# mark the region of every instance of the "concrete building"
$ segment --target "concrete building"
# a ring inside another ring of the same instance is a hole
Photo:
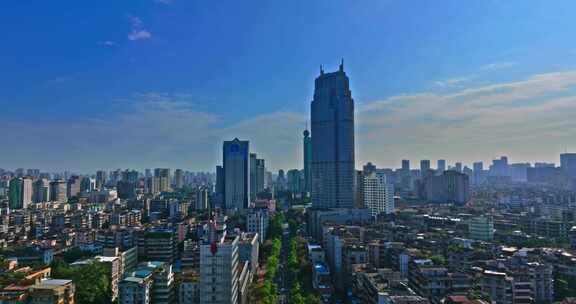
[[[250,282],[254,275],[256,275],[259,264],[258,262],[259,258],[259,235],[256,233],[243,233],[240,237],[238,245],[239,249],[239,262],[249,262],[250,272]]]
[[[195,209],[198,210],[203,210],[208,209],[210,208],[209,201],[209,196],[208,189],[206,188],[200,188],[196,190],[195,195],[196,198],[195,203]]]
[[[265,160],[263,159],[256,159],[256,178],[253,182],[255,183],[256,187],[256,194],[258,194],[264,191],[265,187]]]
[[[373,172],[363,177],[363,192],[364,206],[369,209],[372,216],[376,216],[382,213],[386,214],[390,214],[394,213],[394,185],[387,182],[387,178],[385,174]]]
[[[199,282],[200,280],[199,275],[197,271],[186,271],[182,273],[180,278],[180,282],[178,290],[178,304],[200,304],[200,286]]]
[[[49,280],[44,280],[39,283],[34,285],[30,288],[29,297],[30,303],[37,304],[75,304],[75,285],[72,280],[48,279]]]
[[[32,199],[34,203],[46,202],[50,200],[50,183],[48,179],[37,179],[33,184],[33,199]]]
[[[182,189],[184,185],[184,173],[182,169],[176,169],[174,173],[174,185],[176,189]]]
[[[107,180],[107,172],[102,170],[100,170],[96,172],[96,188],[100,190],[104,190],[103,189],[106,184]]]
[[[223,160],[224,182],[224,205],[225,209],[234,210],[239,210],[248,208],[249,204],[250,185],[249,162],[250,164],[249,153],[249,141],[241,141],[236,138],[231,141],[225,141],[223,147]]]
[[[431,160],[421,160],[420,163],[420,172],[421,176],[425,176],[431,168],[430,161]]]
[[[141,271],[143,272],[135,272],[123,279],[119,284],[119,304],[151,304],[151,292],[153,283],[152,274],[153,273]]]
[[[338,71],[331,73],[324,73],[323,68],[315,81],[314,99],[311,104],[311,121],[312,141],[312,204],[314,208],[353,208],[355,196],[355,161],[354,128],[354,102],[349,86],[349,79],[344,71],[343,61]]]
[[[174,232],[170,229],[164,229],[160,228],[154,229],[153,228],[139,234],[137,243],[139,260],[148,260],[159,261],[169,263],[173,263],[176,258],[178,249],[177,242]]]
[[[171,264],[160,262],[146,262],[140,264],[137,269],[121,281],[119,285],[119,304],[174,304],[176,297],[174,275]]]
[[[255,201],[257,192],[257,186],[255,182],[257,178],[256,176],[257,174],[256,166],[257,164],[257,154],[255,153],[250,153],[249,156],[249,171],[250,189],[250,202],[251,202]]]
[[[247,231],[249,233],[256,233],[258,236],[258,240],[262,245],[266,239],[267,231],[268,230],[269,216],[267,211],[263,210],[254,209],[246,215],[246,219]]]
[[[67,197],[76,197],[80,192],[82,177],[74,175],[75,176],[71,176],[67,183]]]
[[[33,187],[32,178],[28,177],[24,177],[20,178],[14,178],[10,180],[9,185],[9,205],[11,209],[26,209],[32,203],[33,191]]]
[[[470,194],[469,177],[465,174],[450,170],[447,170],[442,175],[432,176],[434,175],[428,176],[422,180],[422,187],[420,197],[431,202],[440,203],[448,203],[465,204],[470,199]]]
[[[439,174],[443,173],[446,169],[446,160],[442,159],[438,159],[440,160],[437,160],[437,173]]]
[[[226,237],[225,235],[221,237],[212,236],[212,239],[200,246],[200,304],[237,304],[239,297],[239,258],[238,247],[239,237]]]
[[[474,217],[469,220],[468,226],[469,236],[471,239],[487,241],[493,240],[494,236],[494,225],[492,217],[488,216],[481,216],[477,217]]]
[[[68,197],[67,194],[67,185],[66,181],[62,180],[56,180],[51,182],[50,183],[50,200],[52,201],[63,202],[67,202]]]

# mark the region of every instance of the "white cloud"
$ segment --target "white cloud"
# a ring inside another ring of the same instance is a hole
[[[142,20],[139,17],[130,15],[129,14],[128,18],[131,25],[131,31],[128,35],[128,39],[132,41],[143,40],[147,40],[152,38],[152,34],[148,30],[144,29],[144,25]]]
[[[512,67],[516,65],[518,63],[514,62],[495,62],[497,63],[492,63],[484,65],[480,67],[480,70],[485,71],[490,71],[504,69]]]
[[[108,41],[110,40],[106,41],[102,41],[98,43],[99,45],[109,47],[113,47],[117,45],[116,42],[112,41]]]
[[[555,161],[559,152],[576,137],[576,71],[537,74],[518,81],[457,89],[449,93],[425,92],[393,96],[379,101],[358,103],[356,109],[357,166],[370,160],[381,166],[398,166],[400,159],[442,158],[469,163],[476,160],[488,160],[501,154],[508,154],[512,161]],[[5,132],[5,141],[15,143],[14,148],[21,153],[0,150],[0,159],[5,163],[39,167],[53,164],[59,168],[74,168],[92,170],[98,167],[132,167],[137,168],[163,166],[210,170],[221,161],[221,142],[235,137],[250,140],[252,150],[264,158],[272,169],[300,167],[302,131],[307,118],[307,114],[281,111],[263,114],[233,122],[212,112],[200,111],[192,95],[181,94],[146,93],[133,96],[118,103],[117,111],[105,111],[109,116],[97,117],[89,120],[53,122],[13,122],[5,118],[0,119],[0,129],[19,132]],[[42,153],[38,153],[38,147],[42,147]]]
[[[469,76],[456,77],[443,80],[436,81],[435,84],[436,85],[440,87],[449,87],[458,86],[463,84],[472,80],[477,77],[474,75],[467,75]]]
[[[398,160],[406,157],[414,159],[431,158],[445,158],[470,162],[476,160],[486,160],[501,153],[509,153],[513,159],[531,161],[538,160],[555,161],[559,147],[576,136],[576,120],[572,119],[576,110],[576,71],[567,71],[534,75],[524,80],[464,89],[448,94],[429,92],[396,96],[380,101],[370,102],[359,108],[357,114],[359,162],[371,160],[387,165],[397,165]]]
[[[154,0],[154,2],[162,4],[166,4],[166,5],[174,3],[173,2],[173,0]]]
[[[149,39],[152,37],[151,33],[145,30],[134,30],[128,35],[128,39],[132,41],[140,40],[144,40]]]

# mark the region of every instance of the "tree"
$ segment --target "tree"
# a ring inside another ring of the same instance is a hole
[[[290,303],[297,304],[303,304],[307,303],[302,293],[299,282],[296,282],[292,288],[290,294]]]
[[[323,303],[319,296],[318,296],[314,294],[309,294],[306,298],[306,302],[304,303],[311,304],[323,304]]]
[[[87,265],[79,267],[71,267],[63,261],[58,260],[51,263],[52,271],[52,277],[56,279],[70,279],[76,284],[76,291],[75,295],[77,303],[96,304],[107,303],[111,303],[111,285],[110,280],[111,276],[109,268],[105,266],[105,264],[97,262],[93,262]]]

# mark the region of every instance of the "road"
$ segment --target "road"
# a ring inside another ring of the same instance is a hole
[[[290,245],[289,231],[287,222],[283,223],[282,243],[280,257],[280,261],[278,274],[276,278],[276,283],[278,287],[278,295],[279,303],[282,304],[288,303],[289,298],[290,286],[290,279],[288,275],[288,260]]]

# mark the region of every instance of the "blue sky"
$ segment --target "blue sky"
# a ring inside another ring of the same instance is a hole
[[[507,154],[512,161],[557,161],[560,151],[575,149],[576,125],[576,53],[574,1],[475,0],[467,1],[451,0],[342,1],[338,0],[244,1],[146,0],[116,1],[25,1],[4,1],[0,6],[2,37],[0,45],[0,129],[4,139],[0,155],[0,168],[30,167],[84,171],[106,168],[178,167],[197,170],[211,170],[221,159],[221,141],[237,137],[251,140],[251,148],[267,160],[271,169],[301,167],[301,133],[308,116],[313,84],[321,63],[330,71],[344,58],[357,108],[357,164],[371,161],[380,166],[398,166],[401,159],[441,158],[468,163]]]

